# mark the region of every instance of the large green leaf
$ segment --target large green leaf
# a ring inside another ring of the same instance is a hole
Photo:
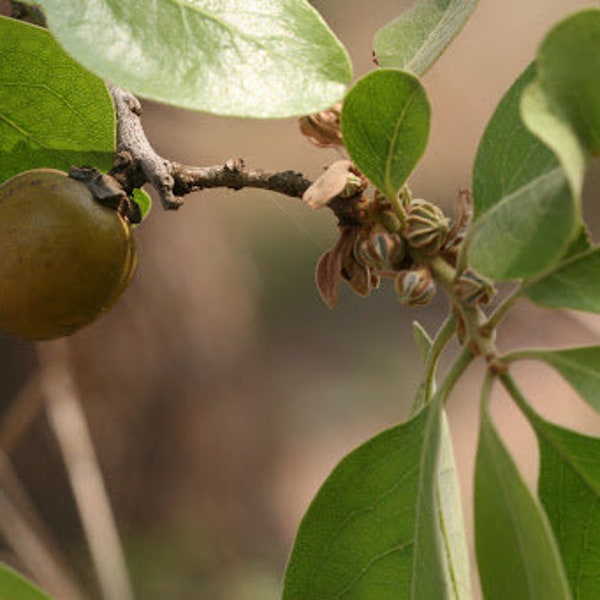
[[[538,82],[560,113],[573,129],[587,150],[593,154],[600,155],[600,60],[600,8],[591,8],[572,15],[554,27],[544,40],[537,55],[538,73]]]
[[[443,565],[445,570],[445,580],[451,583],[448,590],[449,598],[463,600],[471,598],[470,562],[462,512],[460,484],[456,467],[452,439],[445,412],[442,412],[439,455],[436,475],[435,508],[438,515]],[[413,322],[413,334],[423,360],[426,361],[433,346],[433,341],[424,329],[418,322]],[[425,373],[417,393],[417,399],[414,406],[421,407],[430,400],[430,396],[435,390],[435,383],[428,373]]]
[[[480,433],[476,462],[475,487],[475,527],[476,549],[481,585],[486,600],[504,600],[511,598],[534,600],[565,600],[571,597],[556,543],[546,516],[535,498],[527,487],[510,455],[498,435],[490,418],[487,407],[482,407]]]
[[[49,28],[71,55],[93,72],[143,97],[183,107],[225,115],[253,117],[281,117],[312,112],[326,108],[341,98],[351,77],[351,66],[345,50],[307,0],[220,0],[155,0],[151,3],[144,0],[39,0],[47,14]]]
[[[418,0],[412,7],[377,32],[374,42],[374,49],[379,64],[383,67],[394,67],[413,72],[421,76],[436,60],[463,27],[477,4],[477,0]]]
[[[555,155],[524,126],[520,115],[519,102],[523,90],[535,76],[535,69],[531,65],[511,88],[500,103],[485,132],[476,156],[473,179],[474,222],[467,241],[470,262],[479,272],[498,280],[529,278],[547,270],[561,258],[580,227],[579,211],[563,171]]]
[[[115,143],[114,110],[110,96],[102,80],[83,69],[67,55],[46,30],[18,21],[0,17],[0,140],[0,182],[22,171],[38,167],[49,167],[67,170],[71,166],[91,165],[105,171],[111,169]]]
[[[590,153],[600,155],[600,55],[600,9],[588,9],[569,17],[554,27],[544,40],[537,54],[537,80],[529,86],[523,96],[522,109],[524,121],[558,156],[569,178],[575,194],[580,195],[583,182],[586,160]]]
[[[555,269],[537,280],[526,284],[520,293],[532,301],[544,306],[555,308],[568,308],[596,313],[600,313],[600,248],[597,247],[576,255],[559,264]]]
[[[426,92],[416,77],[406,72],[393,69],[380,69],[365,76],[352,87],[345,99],[341,117],[341,125],[344,141],[352,159],[361,171],[390,199],[395,199],[400,189],[425,151],[429,133],[430,107]]]
[[[513,383],[505,378],[506,385],[534,429],[540,448],[540,467],[538,490],[558,543],[574,598],[589,599],[600,597],[600,503],[600,439],[580,434],[550,423],[535,413]]]
[[[50,597],[39,589],[17,572],[5,565],[0,563],[0,599],[5,600],[51,600]]]
[[[344,598],[349,599],[376,598],[380,600],[404,598],[419,600],[435,600],[448,597],[450,585],[444,578],[445,574],[440,551],[439,524],[435,503],[434,486],[440,422],[440,402],[429,404],[408,422],[388,430],[370,440],[343,459],[326,481],[311,504],[300,526],[286,574],[283,598],[289,600]]]
[[[530,358],[543,361],[555,368],[590,405],[600,412],[600,345],[583,347],[554,350],[523,350],[514,354],[519,358]]]

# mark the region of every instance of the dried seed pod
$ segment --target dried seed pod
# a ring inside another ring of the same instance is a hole
[[[324,111],[300,117],[299,122],[301,133],[310,139],[311,142],[320,147],[344,146],[340,126],[341,103],[336,103],[334,106]]]
[[[430,202],[420,199],[414,199],[409,206],[405,229],[402,234],[411,246],[423,254],[430,255],[438,253],[444,245],[447,239],[449,227],[449,221],[444,215],[440,208]]]
[[[436,294],[436,285],[430,271],[422,266],[416,269],[400,271],[395,281],[395,287],[398,298],[401,304],[412,307],[423,306],[428,305]]]

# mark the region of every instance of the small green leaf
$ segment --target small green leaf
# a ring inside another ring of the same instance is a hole
[[[6,565],[0,563],[0,598],[3,600],[51,600],[50,597],[21,575]]]
[[[550,102],[557,116],[574,131],[582,146],[590,153],[600,156],[600,65],[600,9],[592,8],[577,13],[567,18],[553,28],[544,40],[537,55],[538,73],[538,83]],[[559,156],[564,157],[569,147],[565,145],[564,152],[558,151]],[[555,149],[562,147],[558,139],[556,145],[550,144]]]
[[[535,303],[552,308],[567,308],[596,313],[600,313],[600,248],[597,247],[571,257],[559,264],[553,271],[534,281],[525,284],[520,293]]]
[[[486,600],[505,600],[509,598],[536,600],[565,600],[571,597],[556,543],[546,516],[535,498],[527,487],[511,457],[499,437],[489,416],[487,407],[482,407],[480,433],[476,462],[475,487],[475,527],[476,551],[482,589]]]
[[[418,0],[410,9],[405,11],[397,18],[379,30],[375,36],[374,47],[377,60],[382,67],[393,67],[403,69],[421,76],[433,64],[462,28],[475,8],[478,0]]]
[[[413,323],[413,337],[414,337],[422,360],[425,361],[430,350],[433,344],[433,341],[422,325],[419,322],[415,321]]]
[[[358,167],[371,181],[380,190],[389,198],[395,200],[399,191],[423,154],[428,140],[430,117],[430,105],[425,91],[416,77],[408,73],[392,69],[380,69],[369,74],[358,81],[347,94],[341,116],[341,125],[344,141],[352,159]]]
[[[136,202],[140,209],[142,222],[146,219],[151,210],[152,204],[151,198],[144,190],[136,188],[133,192],[133,200]]]
[[[440,402],[432,402],[407,423],[388,430],[370,440],[343,459],[326,481],[311,504],[300,526],[286,574],[283,600],[300,600],[323,598],[371,598],[395,600],[399,598],[416,598],[423,600],[446,598],[451,585],[443,579],[445,574],[440,551],[439,524],[435,501],[434,486],[440,422]]]
[[[46,30],[18,21],[0,17],[0,132],[0,182],[26,170],[41,167],[57,168],[66,171],[72,166],[90,165],[106,172],[111,168],[115,146],[115,122],[112,101],[105,85],[101,80],[82,68],[67,55]]]
[[[581,226],[577,204],[574,200],[566,178],[555,155],[525,127],[521,119],[519,105],[522,92],[535,76],[535,68],[531,65],[509,90],[500,103],[483,136],[475,162],[473,180],[474,222],[467,241],[470,264],[483,274],[498,280],[507,280],[532,277],[549,269],[561,259]]]
[[[600,439],[584,435],[549,423],[535,412],[509,378],[503,378],[506,386],[535,431],[540,449],[540,470],[538,484],[538,492],[555,534],[574,598],[585,599],[600,598],[600,579],[598,575],[600,567]]]
[[[316,11],[306,0],[287,0],[275,2],[271,0],[155,0],[151,3],[144,0],[39,0],[47,15],[49,28],[66,50],[91,71],[136,94],[152,100],[217,114],[250,117],[282,117],[313,112],[326,108],[341,98],[351,77],[351,65],[346,51]]]
[[[524,350],[515,354],[520,358],[530,358],[543,361],[555,368],[572,386],[579,394],[585,400],[600,413],[600,346],[588,346],[584,347],[555,350]]]

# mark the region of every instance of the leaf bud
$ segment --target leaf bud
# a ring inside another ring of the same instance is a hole
[[[411,203],[408,209],[406,224],[403,234],[405,238],[411,246],[423,254],[429,255],[436,254],[444,245],[447,239],[449,227],[449,221],[444,215],[439,207],[427,201],[420,199],[415,199]]]
[[[398,298],[401,304],[412,307],[425,306],[429,304],[435,295],[436,291],[436,285],[431,273],[428,269],[421,267],[413,270],[404,270],[399,272],[395,280],[395,287]]]

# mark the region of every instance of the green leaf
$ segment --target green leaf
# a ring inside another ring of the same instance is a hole
[[[0,563],[0,598],[7,600],[51,600],[50,597],[21,575],[6,565]]]
[[[592,154],[600,155],[600,79],[597,75],[600,71],[600,8],[591,8],[570,16],[553,28],[544,40],[537,55],[538,73],[538,83],[558,117],[573,130],[583,147]],[[564,147],[564,155],[561,151],[560,139],[554,147],[562,159],[569,148]]]
[[[571,257],[557,266],[554,270],[542,277],[524,285],[520,293],[535,303],[552,308],[567,308],[596,313],[600,313],[600,248],[597,247]]]
[[[421,359],[425,361],[430,350],[433,344],[433,341],[422,325],[419,322],[415,321],[413,323],[413,336],[417,345]]]
[[[388,430],[370,440],[343,459],[326,481],[311,504],[300,526],[287,570],[283,596],[284,600],[344,598],[376,598],[380,600],[406,598],[439,600],[448,597],[449,584],[444,579],[444,570],[440,550],[439,525],[435,502],[434,486],[440,422],[440,402],[429,404],[408,422]]]
[[[439,520],[439,527],[442,544],[442,559],[444,566],[446,582],[451,582],[447,597],[456,600],[466,600],[472,598],[471,587],[470,560],[463,518],[460,487],[460,483],[454,457],[454,452],[451,434],[448,424],[445,411],[442,411],[438,465],[436,474],[435,505]]]
[[[524,91],[521,98],[521,108],[523,121],[531,131],[550,148],[555,152],[568,178],[574,195],[579,198],[581,194],[587,158],[585,150],[576,134],[558,112],[538,81],[533,81]]]
[[[535,498],[527,487],[511,457],[499,437],[489,416],[487,406],[481,412],[480,434],[476,462],[475,487],[475,527],[476,551],[482,589],[486,600],[514,598],[536,600],[564,600],[571,597],[556,543],[546,516]]]
[[[460,485],[454,457],[454,452],[451,434],[448,424],[445,411],[442,412],[439,453],[435,487],[435,509],[438,515],[441,544],[441,553],[446,582],[450,582],[448,593],[450,598],[458,600],[471,598],[471,586],[470,563],[462,512]],[[421,325],[417,322],[413,322],[413,333],[421,354],[421,358],[426,361],[429,353],[432,349],[433,341]],[[435,385],[430,385],[429,373],[425,373],[417,393],[417,399],[414,406],[423,406],[429,399],[428,395],[434,391]]]
[[[344,141],[352,159],[358,167],[380,191],[393,201],[404,183],[425,151],[429,133],[430,107],[426,92],[416,77],[408,73],[393,69],[380,69],[365,76],[352,87],[345,99],[341,117],[341,127]]]
[[[485,132],[476,156],[473,179],[474,222],[467,240],[470,264],[483,274],[500,281],[532,277],[549,269],[562,257],[581,226],[577,204],[573,199],[566,177],[554,154],[524,126],[520,116],[519,103],[522,91],[535,77],[535,68],[531,65],[510,89],[500,103]]]
[[[600,597],[600,579],[598,575],[600,567],[600,439],[580,434],[550,423],[537,414],[531,407],[518,389],[508,377],[502,377],[505,385],[534,429],[540,449],[540,470],[538,484],[538,492],[551,524],[559,546],[573,596],[583,599]]]
[[[540,472],[538,486],[541,501],[545,508],[560,548],[568,578],[574,597],[583,599],[600,597],[600,508],[600,440],[559,427],[539,419],[533,425],[537,434],[540,448]]]
[[[326,108],[341,98],[351,77],[351,66],[347,53],[320,16],[306,0],[222,0],[218,3],[211,0],[127,0],[39,0],[47,15],[49,28],[68,52],[91,71],[136,94],[152,100],[217,114],[250,117],[282,117],[313,112]]]
[[[152,204],[151,198],[144,190],[136,188],[133,192],[133,200],[136,202],[140,209],[141,214],[142,222],[146,219],[151,210]]]
[[[107,172],[111,167],[115,146],[115,125],[112,101],[105,85],[101,80],[82,68],[67,55],[46,30],[18,21],[0,17],[0,132],[0,182],[28,169],[43,167],[55,168],[66,171],[72,166],[90,165]]]
[[[379,64],[383,67],[393,67],[402,69],[421,75],[428,70],[463,27],[477,4],[477,0],[418,0],[412,7],[377,32],[374,42],[375,53]]]
[[[589,346],[584,347],[554,350],[525,350],[515,353],[518,358],[530,358],[544,361],[558,371],[571,385],[578,393],[584,399],[596,410],[600,412],[600,346]]]

